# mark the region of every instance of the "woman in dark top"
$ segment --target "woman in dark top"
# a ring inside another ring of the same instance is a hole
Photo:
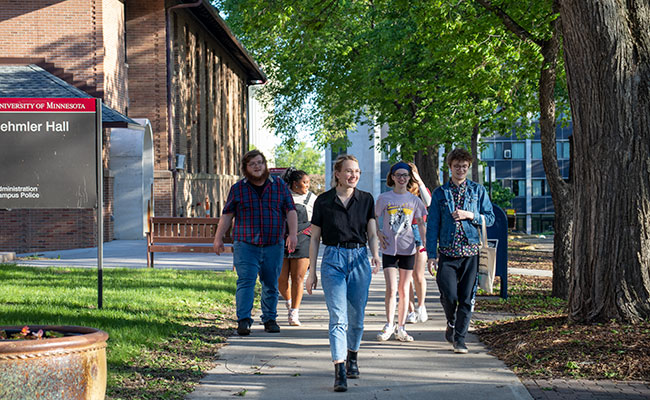
[[[322,284],[329,315],[329,339],[332,358],[335,368],[334,391],[347,391],[347,378],[359,378],[357,356],[363,332],[364,315],[372,273],[377,273],[381,265],[378,249],[378,242],[373,198],[372,194],[356,189],[360,174],[359,163],[353,155],[338,156],[334,166],[334,179],[333,188],[317,197],[315,202],[311,228],[310,261],[310,271],[306,283],[307,291],[310,295],[317,284],[316,266],[321,235],[325,248],[321,265]],[[372,271],[365,242],[369,243],[372,256]]]
[[[303,288],[304,278],[309,266],[310,222],[316,195],[309,191],[310,181],[309,175],[304,171],[290,167],[282,177],[289,187],[296,208],[298,223],[297,245],[294,253],[285,252],[282,268],[278,281],[280,293],[285,300],[288,311],[288,324],[294,326],[300,326],[299,309],[303,295]]]

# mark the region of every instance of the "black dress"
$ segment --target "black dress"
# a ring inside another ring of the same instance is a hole
[[[308,217],[307,208],[306,206],[309,202],[313,194],[309,191],[303,203],[296,203],[295,205],[297,216],[298,225],[297,232],[297,245],[295,251],[289,254],[285,247],[285,258],[309,258],[310,236],[310,229],[311,223]]]

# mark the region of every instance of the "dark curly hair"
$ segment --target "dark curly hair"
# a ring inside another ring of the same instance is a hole
[[[309,175],[305,171],[297,169],[293,167],[289,167],[282,175],[281,178],[286,182],[291,190],[293,184],[303,179],[304,176]]]

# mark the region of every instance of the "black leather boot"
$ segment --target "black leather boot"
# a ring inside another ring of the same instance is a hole
[[[343,363],[334,363],[335,369],[335,374],[334,391],[339,392],[343,392],[347,391],[347,382],[345,364]]]
[[[346,374],[347,378],[352,379],[358,379],[360,375],[359,372],[357,359],[358,353],[350,350],[348,350],[346,364]]]

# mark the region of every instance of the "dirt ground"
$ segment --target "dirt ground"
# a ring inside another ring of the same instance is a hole
[[[490,352],[501,359],[522,378],[606,379],[650,381],[650,320],[637,324],[627,324],[614,321],[586,325],[572,324],[567,320],[567,301],[551,297],[552,278],[548,277],[536,277],[509,275],[509,299],[505,301],[496,296],[478,296],[474,325],[475,331],[483,342],[490,348]],[[552,269],[552,253],[528,249],[528,244],[515,241],[509,251],[509,267],[534,269]]]

